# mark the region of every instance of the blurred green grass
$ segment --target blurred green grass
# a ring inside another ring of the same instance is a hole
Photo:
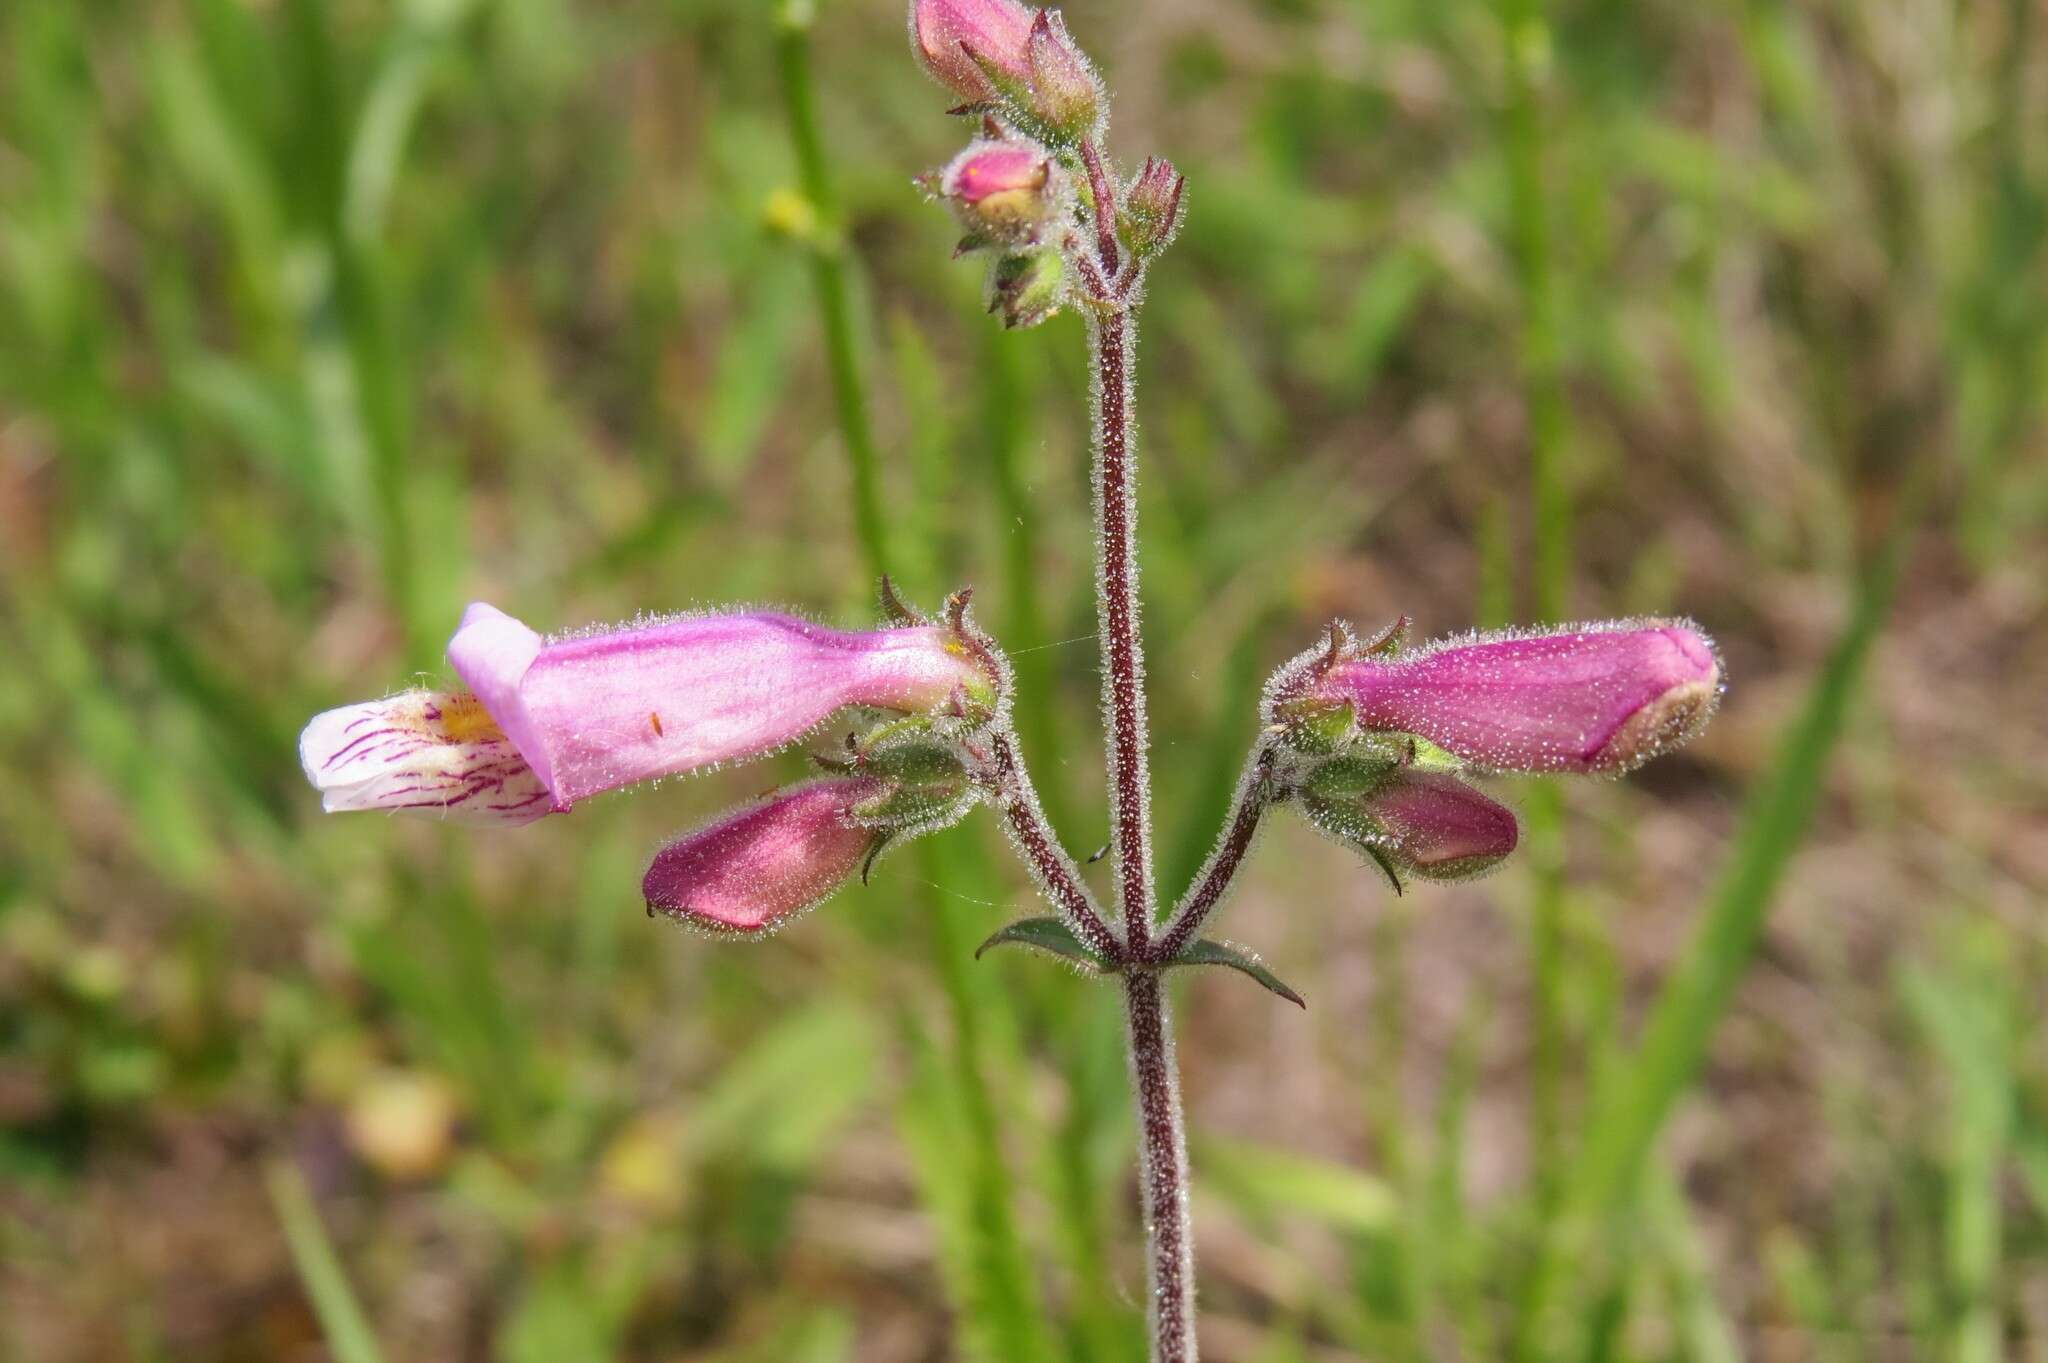
[[[972,942],[1030,902],[985,825],[960,829],[762,947],[700,943],[643,921],[631,885],[656,838],[776,779],[760,768],[609,801],[514,836],[319,814],[292,761],[303,717],[426,672],[468,598],[562,625],[723,600],[781,601],[857,621],[872,585],[805,243],[777,230],[799,185],[773,7],[733,0],[12,1],[0,20],[0,1346],[24,1359],[1133,1358],[1142,1309],[1116,1001],[1039,961],[967,961]],[[1723,639],[1737,689],[1705,744],[1630,781],[1566,792],[1549,864],[1397,904],[1294,828],[1274,832],[1225,924],[1310,997],[1305,1019],[1236,979],[1192,982],[1183,998],[1209,1352],[1218,1359],[2048,1357],[2048,1057],[2037,1038],[2047,837],[2047,309],[2048,41],[2030,4],[1265,2],[1069,7],[1118,89],[1117,152],[1170,154],[1191,177],[1189,229],[1155,275],[1141,367],[1144,559],[1164,880],[1184,881],[1220,819],[1262,676],[1333,612],[1445,631],[1474,620],[1688,610]],[[958,140],[904,51],[897,5],[824,4],[808,53],[892,565],[916,599],[969,582],[1020,664],[1021,725],[1055,818],[1083,855],[1101,842],[1078,325],[992,335],[944,219],[908,183]]]

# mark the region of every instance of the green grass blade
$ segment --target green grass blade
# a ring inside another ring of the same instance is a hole
[[[1634,1056],[1613,1067],[1594,1100],[1586,1152],[1574,1168],[1544,1255],[1532,1277],[1526,1326],[1551,1339],[1564,1276],[1582,1259],[1588,1241],[1638,1187],[1647,1159],[1668,1116],[1698,1075],[1712,1036],[1756,950],[1775,894],[1819,800],[1827,767],[1898,585],[1911,522],[1903,519],[1859,583],[1849,621],[1779,748],[1777,761],[1747,805],[1737,841],[1698,935],[1659,995]]]
[[[325,1229],[302,1174],[291,1164],[280,1159],[266,1168],[266,1186],[302,1282],[336,1363],[382,1363],[382,1353]]]

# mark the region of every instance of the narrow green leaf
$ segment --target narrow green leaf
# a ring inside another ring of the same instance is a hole
[[[1633,1063],[1619,1075],[1601,1110],[1613,1120],[1593,1123],[1595,1135],[1577,1179],[1580,1207],[1600,1211],[1632,1185],[1665,1118],[1697,1074],[1710,1038],[1756,948],[1778,884],[1803,836],[1873,643],[1880,630],[1897,581],[1897,544],[1886,561],[1861,588],[1850,623],[1782,744],[1777,765],[1748,804],[1744,824],[1717,895],[1690,950],[1658,1000]]]
[[[266,1169],[266,1185],[301,1280],[336,1363],[383,1363],[380,1348],[350,1285],[301,1173],[288,1162],[276,1161]]]
[[[1252,1215],[1268,1216],[1277,1211],[1302,1214],[1334,1229],[1369,1235],[1384,1235],[1397,1226],[1399,1204],[1393,1189],[1380,1179],[1359,1172],[1346,1164],[1259,1144],[1200,1139],[1192,1162],[1198,1186],[1208,1186]]]
[[[964,1261],[958,1283],[962,1290],[959,1336],[962,1357],[1000,1363],[1031,1363],[1057,1356],[1034,1265],[1034,1255],[1018,1221],[1016,1185],[1008,1163],[1002,1135],[1020,1115],[1006,1102],[1022,1063],[1003,1036],[1007,1001],[1002,991],[975,987],[964,949],[968,927],[980,907],[954,896],[938,895],[931,904],[932,952],[955,1031],[950,1055],[940,1070],[941,1082],[958,1121],[958,1134],[942,1155],[964,1195]],[[965,877],[974,845],[956,836],[935,838],[924,845],[924,864],[931,884],[952,884]]]
[[[1267,968],[1256,954],[1230,943],[1204,939],[1193,943],[1173,962],[1177,966],[1224,966],[1243,973],[1270,991],[1306,1010],[1305,1000]]]
[[[743,1153],[749,1161],[768,1168],[803,1174],[871,1097],[882,1044],[873,1023],[861,1013],[832,1001],[803,1009],[777,1023],[723,1069],[717,1080],[695,1098],[691,1119],[693,1144],[701,1150]]]
[[[974,952],[976,959],[994,947],[1013,944],[1025,946],[1082,963],[1098,971],[1107,969],[1101,959],[1080,942],[1062,919],[1047,916],[1023,919],[1008,925],[988,937]]]
[[[1633,1055],[1612,1067],[1594,1095],[1584,1154],[1570,1170],[1561,1208],[1530,1280],[1524,1351],[1568,1325],[1561,1295],[1612,1217],[1638,1188],[1658,1134],[1702,1067],[1710,1041],[1760,943],[1771,904],[1821,795],[1821,787],[1869,658],[1894,599],[1920,498],[1930,474],[1923,471],[1901,498],[1902,515],[1857,586],[1850,619],[1782,741],[1772,770],[1746,802],[1741,830],[1695,940],[1664,986]]]

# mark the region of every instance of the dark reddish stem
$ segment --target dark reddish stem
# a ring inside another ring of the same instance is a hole
[[[1125,973],[1130,1064],[1138,1097],[1143,1215],[1151,1250],[1149,1272],[1152,1363],[1196,1363],[1194,1280],[1187,1157],[1177,1071],[1162,977],[1156,970],[1136,966]]]
[[[1269,782],[1275,760],[1271,749],[1262,745],[1255,753],[1238,790],[1235,806],[1224,834],[1154,946],[1153,959],[1160,962],[1172,961],[1194,941],[1205,919],[1226,894],[1253,843],[1264,812],[1273,800]]]
[[[1161,972],[1150,965],[1154,904],[1150,842],[1148,740],[1135,552],[1134,450],[1130,374],[1133,328],[1130,307],[1121,304],[1091,318],[1094,377],[1095,492],[1099,549],[1097,594],[1109,752],[1109,787],[1117,894],[1123,929],[1122,981],[1126,996],[1131,1067],[1138,1100],[1143,1211],[1150,1261],[1151,1363],[1195,1363],[1197,1352],[1188,1170],[1178,1083]],[[1098,156],[1083,147],[1096,190],[1100,228],[1109,200]],[[1105,264],[1114,277],[1114,227],[1102,234]]]
[[[995,778],[1004,818],[1009,825],[1038,884],[1082,942],[1104,961],[1113,965],[1122,960],[1122,944],[1102,916],[1079,871],[1044,820],[1039,802],[1011,736],[1004,732],[992,742]]]
[[[1150,846],[1148,740],[1136,578],[1132,424],[1130,414],[1129,352],[1132,332],[1129,311],[1120,308],[1094,320],[1091,329],[1095,355],[1095,473],[1100,552],[1098,571],[1098,619],[1104,658],[1104,701],[1109,723],[1109,788],[1119,907],[1126,942],[1134,958],[1143,959],[1149,947],[1154,907]]]

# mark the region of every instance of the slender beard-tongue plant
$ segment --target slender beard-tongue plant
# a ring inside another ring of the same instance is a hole
[[[1123,992],[1138,1125],[1154,1363],[1191,1363],[1197,1355],[1189,1167],[1165,976],[1173,969],[1223,965],[1301,1003],[1251,952],[1200,935],[1243,869],[1268,811],[1286,805],[1383,875],[1391,889],[1488,873],[1517,847],[1516,816],[1470,782],[1485,772],[1622,773],[1686,740],[1706,725],[1724,685],[1713,643],[1686,620],[1630,620],[1448,639],[1411,649],[1405,617],[1368,639],[1342,621],[1272,675],[1259,702],[1257,734],[1214,851],[1162,920],[1153,877],[1144,663],[1139,624],[1132,374],[1136,313],[1149,267],[1174,238],[1183,214],[1183,178],[1163,159],[1121,176],[1105,154],[1108,92],[1056,13],[1008,0],[912,0],[912,48],[978,126],[964,150],[922,183],[961,219],[960,252],[986,257],[989,307],[1009,327],[1033,326],[1069,307],[1084,316],[1093,381],[1093,479],[1113,895],[1107,911],[1042,814],[1011,720],[1015,676],[1001,648],[975,623],[961,589],[932,617],[906,606],[884,579],[880,627],[846,632],[763,609],[656,618],[549,639],[486,604],[469,608],[448,647],[457,687],[404,692],[316,715],[301,736],[301,762],[328,810],[389,810],[505,824],[527,824],[603,792],[762,756],[848,716],[844,742],[816,755],[817,775],[730,812],[660,849],[642,878],[646,909],[717,935],[755,937],[777,929],[871,869],[892,848],[989,805],[1054,914],[1002,926],[982,946],[1029,945],[1115,979]]]

